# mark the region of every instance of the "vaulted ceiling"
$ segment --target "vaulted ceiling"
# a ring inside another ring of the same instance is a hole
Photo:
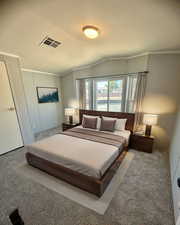
[[[61,73],[74,67],[90,63],[103,57],[112,56],[128,56],[144,52],[161,50],[163,51],[180,49],[180,0],[80,0],[0,0],[0,51],[14,54],[20,56],[22,67],[32,69],[56,73]],[[81,31],[83,26],[88,24],[96,25],[101,31],[99,38],[92,40],[86,38]],[[57,48],[53,48],[46,46],[39,46],[40,41],[47,35],[63,43]]]

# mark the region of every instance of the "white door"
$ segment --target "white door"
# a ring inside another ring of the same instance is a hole
[[[17,148],[23,146],[23,143],[20,129],[18,121],[14,103],[10,86],[9,82],[6,68],[5,63],[0,61],[0,154],[2,154]]]

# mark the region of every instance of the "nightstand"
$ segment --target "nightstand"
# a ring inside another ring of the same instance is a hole
[[[149,136],[134,134],[132,134],[130,138],[130,147],[137,150],[149,153],[152,153],[153,145],[154,141],[154,137],[153,136]]]
[[[65,123],[62,123],[62,130],[65,131],[65,130],[70,129],[79,125],[80,124],[76,123],[71,124],[67,122],[63,122]]]

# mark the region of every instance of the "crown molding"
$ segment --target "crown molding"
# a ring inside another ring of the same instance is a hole
[[[83,64],[85,65],[78,66],[66,71],[63,73],[61,73],[62,78],[64,76],[65,76],[70,73],[83,70],[86,69],[88,69],[99,64],[109,61],[127,60],[128,58],[129,57],[115,56],[107,56],[105,57],[104,57],[93,62],[88,64]]]
[[[12,57],[17,58],[21,58],[17,55],[5,52],[0,51],[0,55],[3,55]]]
[[[102,58],[97,60],[91,63],[82,65],[83,66],[78,66],[72,69],[72,72],[78,71],[83,69],[87,69],[93,66],[95,66],[104,62],[108,61],[110,59],[106,57],[104,57]]]
[[[171,51],[152,51],[141,53],[136,55],[128,56],[109,56],[101,58],[94,62],[75,67],[62,73],[61,74],[62,77],[67,75],[73,72],[77,71],[81,71],[81,70],[90,68],[104,62],[108,61],[112,61],[117,60],[115,61],[122,60],[126,60],[140,57],[144,56],[160,54],[180,54],[180,50],[175,50]]]
[[[80,66],[72,67],[74,68],[65,71],[60,74],[61,77],[63,77],[71,73],[82,70],[91,68],[92,67],[102,63],[106,61],[109,61],[109,57],[107,58],[108,57],[104,57],[102,58],[97,60],[91,63],[82,65]]]
[[[151,55],[162,54],[180,54],[180,50],[175,50],[173,51],[151,51],[135,55],[124,57],[127,59],[131,59],[143,56]]]
[[[50,75],[53,76],[51,75],[55,76],[60,77],[60,75],[53,73],[42,71],[30,69],[25,68],[21,68],[21,71],[26,72],[36,73],[41,74]]]
[[[102,63],[109,61],[127,60],[133,58],[144,56],[150,54],[147,52],[145,53],[144,53],[132,56],[107,56],[97,60],[97,61],[87,64],[80,66],[74,68],[69,71],[68,72],[68,73],[71,72],[79,71],[85,69],[87,69]]]
[[[127,60],[130,59],[136,58],[144,56],[147,56],[151,53],[149,52],[144,52],[146,53],[141,53],[136,55],[128,56],[126,58]]]
[[[25,72],[29,72],[43,74],[60,77],[62,76],[62,77],[67,75],[73,72],[91,68],[92,67],[105,62],[110,61],[126,60],[136,58],[143,56],[162,54],[180,54],[180,50],[171,50],[167,51],[151,51],[130,56],[117,56],[119,55],[113,56],[107,56],[97,60],[91,63],[86,64],[79,66],[73,68],[60,73],[61,74],[57,74],[43,71],[41,71],[25,68],[20,69]],[[19,58],[20,60],[20,56],[13,54],[1,51],[0,50],[0,55],[8,56],[10,57]]]
[[[60,73],[60,77],[65,77],[63,76],[70,75],[73,71],[73,69],[68,69],[70,70],[65,70],[65,71]]]
[[[151,51],[148,53],[153,55],[154,54],[180,54],[180,50],[174,50],[170,51]]]
[[[76,67],[71,70],[72,72],[77,71],[84,69],[87,69],[93,66],[96,66],[97,65],[108,61],[125,60],[127,59],[127,57],[117,56],[108,56],[110,57],[106,56],[108,57],[104,57],[100,59],[98,59],[98,60],[91,63]]]

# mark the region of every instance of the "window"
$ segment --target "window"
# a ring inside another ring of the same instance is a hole
[[[125,75],[123,76],[115,77],[101,78],[89,79],[85,79],[85,95],[84,97],[85,101],[84,108],[89,110],[90,109],[101,111],[123,112],[133,112],[134,108],[134,102],[137,80],[137,76],[135,75]]]
[[[124,105],[123,101],[124,97],[123,99],[124,93],[124,79],[120,79],[116,80],[110,80],[109,83],[109,109],[108,111],[118,112],[120,111],[124,111]]]
[[[120,78],[122,79],[114,79],[98,80],[98,79],[94,81],[94,105],[93,109],[103,111],[112,111],[116,112],[123,111],[124,109],[123,99],[124,93],[124,78]]]
[[[95,81],[94,84],[94,107],[92,107],[96,110],[103,111],[108,111],[108,81],[106,80],[102,80],[98,81]]]

